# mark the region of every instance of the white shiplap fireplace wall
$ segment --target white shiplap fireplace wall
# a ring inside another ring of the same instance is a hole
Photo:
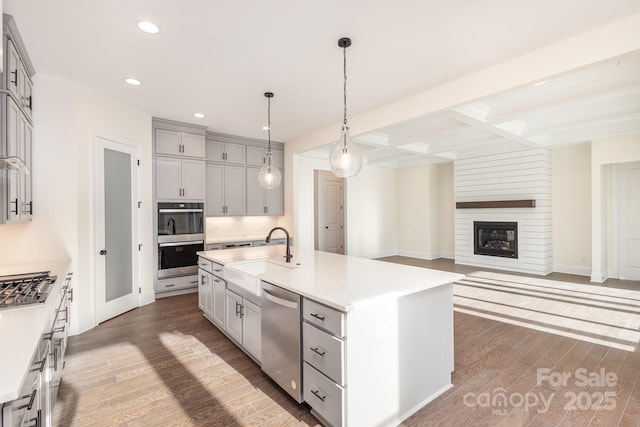
[[[455,262],[459,264],[493,268],[536,274],[549,274],[552,270],[552,186],[551,151],[544,148],[529,148],[516,151],[462,159],[454,161],[454,192],[455,202],[522,200],[533,199],[536,204],[536,208],[507,208],[455,209]],[[475,255],[473,249],[473,221],[505,221],[518,223],[518,259],[514,259],[483,255]]]

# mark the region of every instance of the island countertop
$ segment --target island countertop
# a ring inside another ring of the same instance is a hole
[[[465,275],[381,261],[292,247],[292,264],[298,265],[294,268],[284,267],[276,264],[266,263],[263,271],[255,276],[265,281],[284,288],[344,312],[348,312],[357,306],[377,301],[381,299],[396,299],[462,279]],[[228,268],[242,268],[240,264],[263,259],[282,261],[285,251],[284,246],[264,246],[199,252],[200,256],[223,265]]]

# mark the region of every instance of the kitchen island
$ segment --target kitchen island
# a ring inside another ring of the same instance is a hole
[[[312,413],[327,425],[361,426],[396,425],[451,387],[451,373],[454,367],[453,346],[453,282],[464,277],[458,274],[323,252],[293,248],[293,262],[287,265],[283,262],[284,246],[207,251],[199,254],[202,258],[222,267],[222,277],[230,284],[243,287],[249,294],[261,294],[260,280],[285,289],[302,296],[303,308],[301,316],[303,372],[302,382],[303,398],[312,408]]]

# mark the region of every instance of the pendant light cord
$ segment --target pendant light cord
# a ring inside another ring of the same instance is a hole
[[[347,46],[343,47],[343,71],[344,75],[343,84],[344,116],[344,124],[346,127],[347,123],[347,83],[346,62],[346,47]]]
[[[268,97],[268,152],[271,153],[270,138],[271,125],[270,118],[270,97]]]

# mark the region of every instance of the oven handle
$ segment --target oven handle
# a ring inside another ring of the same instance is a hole
[[[198,241],[193,241],[179,242],[163,243],[159,243],[159,247],[171,247],[188,245],[195,244],[204,244],[204,240],[200,240]]]
[[[202,209],[159,209],[159,213],[201,213],[205,211]]]

